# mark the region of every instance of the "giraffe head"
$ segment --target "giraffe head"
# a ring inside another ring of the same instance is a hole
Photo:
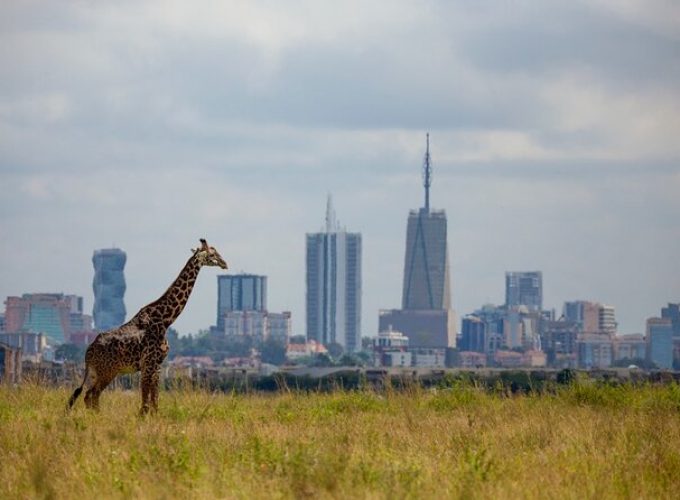
[[[216,249],[208,245],[205,239],[200,239],[201,246],[193,251],[196,258],[201,266],[216,266],[224,269],[228,268],[227,264]]]

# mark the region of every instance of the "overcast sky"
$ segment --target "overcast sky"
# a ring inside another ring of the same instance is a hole
[[[205,1],[30,2],[5,0],[0,5],[0,296],[59,291],[83,295],[88,312],[92,312],[92,250],[114,245],[127,251],[127,316],[160,295],[177,274],[200,237],[206,237],[230,263],[230,270],[268,275],[270,311],[292,310],[295,334],[305,334],[305,234],[323,227],[327,194],[332,192],[340,224],[363,235],[363,333],[376,334],[378,309],[400,307],[407,215],[423,203],[421,173],[426,131],[430,132],[434,175],[431,205],[447,210],[454,307],[461,316],[488,302],[503,303],[505,270],[542,270],[545,306],[560,311],[565,300],[588,299],[615,305],[621,333],[644,332],[644,321],[669,301],[680,301],[680,4],[671,0],[505,1]],[[187,308],[175,325],[182,334],[215,324],[217,269],[203,269]]]

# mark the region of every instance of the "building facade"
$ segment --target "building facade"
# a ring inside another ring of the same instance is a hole
[[[258,342],[273,339],[286,346],[291,335],[291,313],[286,311],[281,313],[271,313],[266,311],[242,310],[228,311],[222,316],[224,328],[224,335],[227,337],[250,337]]]
[[[422,207],[419,211],[411,211],[408,218],[404,270],[402,305],[403,310],[451,309],[450,277],[447,240],[447,219],[444,211],[427,211]]]
[[[506,272],[506,299],[505,303],[506,307],[521,306],[525,306],[531,310],[536,311],[542,311],[543,306],[542,285],[542,272],[537,271],[531,272]]]
[[[216,323],[218,330],[224,330],[225,326],[224,320],[224,315],[229,312],[236,311],[267,311],[267,277],[258,275],[248,274],[236,274],[234,275],[219,275],[217,278],[218,286],[217,319]]]
[[[327,205],[325,232],[306,234],[306,318],[307,338],[328,346],[334,343],[341,345],[346,352],[353,352],[361,349],[361,308],[362,286],[362,239],[360,233],[349,233],[340,227],[336,220],[330,196]]]
[[[672,325],[673,333],[673,337],[680,337],[680,303],[668,303],[667,307],[662,308],[661,315],[662,318],[670,320]]]
[[[61,293],[35,293],[31,294],[24,294],[20,297],[7,296],[5,315],[5,333],[18,333],[27,332],[45,334],[50,344],[60,344],[68,342],[71,334],[84,328],[91,328],[91,317],[82,314],[83,298],[73,295],[65,295]]]
[[[671,320],[666,318],[648,318],[646,322],[647,357],[650,362],[660,369],[672,369],[673,365],[673,333]]]
[[[617,324],[615,316],[615,307],[600,303],[582,300],[570,301],[564,303],[563,314],[566,320],[576,323],[581,333],[593,334],[598,333],[613,335],[617,332]]]
[[[460,341],[457,348],[461,351],[467,351],[485,353],[488,351],[487,343],[486,324],[481,318],[473,315],[467,315],[462,320],[462,325]]]
[[[120,248],[95,250],[92,260],[95,272],[93,280],[94,303],[93,312],[94,323],[96,331],[103,331],[118,327],[125,322],[126,310],[124,303],[124,296],[126,289],[124,270],[126,262],[126,254]]]

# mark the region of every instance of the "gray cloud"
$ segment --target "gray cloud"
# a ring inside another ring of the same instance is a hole
[[[543,268],[547,302],[558,309],[564,299],[591,298],[616,305],[623,331],[641,331],[644,319],[668,300],[680,300],[680,287],[667,277],[678,275],[680,166],[677,8],[667,2],[600,2],[426,2],[350,3],[287,2],[285,6],[247,2],[208,2],[200,9],[183,2],[118,2],[104,5],[4,2],[0,8],[0,135],[1,231],[0,296],[61,289],[91,297],[91,250],[116,243],[129,253],[127,306],[130,311],[160,294],[180,268],[196,238],[206,235],[228,258],[233,269],[270,275],[270,307],[293,310],[296,332],[304,333],[304,233],[321,228],[326,192],[333,191],[341,222],[364,235],[364,329],[375,334],[378,308],[399,305],[406,215],[421,203],[420,174],[425,129],[431,131],[435,167],[434,202],[449,214],[456,309],[465,314],[487,300],[501,302],[504,270]],[[203,278],[178,326],[186,333],[214,322],[215,288],[212,276]]]

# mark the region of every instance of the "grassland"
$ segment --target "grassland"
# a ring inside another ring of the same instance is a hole
[[[301,498],[677,498],[680,493],[680,386],[651,387],[573,385],[549,394],[516,396],[479,390],[465,385],[443,390],[363,391],[316,394],[295,393],[235,395],[176,390],[161,393],[159,415],[141,420],[138,416],[138,392],[108,391],[103,395],[101,413],[90,413],[80,403],[71,414],[64,414],[67,389],[51,389],[29,384],[16,388],[0,387],[0,498]]]

